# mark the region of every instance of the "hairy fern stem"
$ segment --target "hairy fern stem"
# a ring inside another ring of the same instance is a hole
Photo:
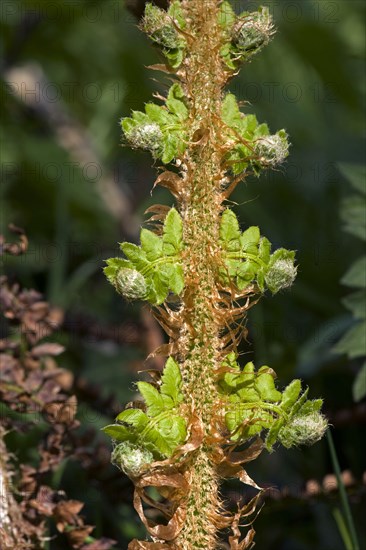
[[[174,80],[163,106],[147,103],[144,112],[133,111],[132,117],[122,119],[123,134],[130,145],[150,151],[154,159],[171,168],[161,173],[154,184],[168,188],[176,199],[176,209],[159,205],[151,209],[155,230],[141,229],[141,247],[125,242],[121,246],[124,257],[107,259],[106,276],[124,298],[147,300],[153,307],[154,314],[171,339],[157,351],[168,356],[163,373],[152,373],[152,382],[137,382],[144,402],[120,412],[115,423],[104,428],[116,443],[111,459],[135,482],[134,505],[152,540],[131,541],[129,550],[213,550],[219,546],[219,531],[230,528],[229,545],[232,550],[243,550],[252,546],[255,532],[252,524],[261,490],[243,469],[243,465],[258,456],[264,447],[271,452],[276,442],[288,447],[318,441],[328,425],[320,412],[321,400],[307,401],[308,390],[302,391],[300,380],[294,380],[281,393],[275,386],[275,372],[266,365],[256,370],[251,361],[241,368],[237,361],[237,345],[244,334],[243,323],[247,311],[268,290],[274,294],[292,284],[296,276],[295,253],[281,248],[271,253],[271,244],[255,225],[242,232],[235,213],[223,204],[241,179],[282,162],[288,154],[287,134],[283,129],[271,136],[267,124],[259,124],[255,116],[241,113],[235,97],[223,91],[227,81],[236,74],[241,62],[248,61],[268,43],[273,33],[270,15],[267,8],[237,16],[227,1],[211,0],[173,0],[167,12],[147,3],[142,27],[165,57],[165,64],[153,67],[168,73]],[[219,491],[221,479],[236,478],[257,489],[258,495],[232,513],[225,512]],[[142,502],[155,506],[166,519],[160,523],[154,523],[146,517]],[[249,530],[242,540],[239,525],[243,516],[248,519]],[[153,500],[145,490],[153,485],[162,499]]]

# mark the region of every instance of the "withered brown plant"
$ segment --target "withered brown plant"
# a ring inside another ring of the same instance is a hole
[[[242,232],[235,214],[225,203],[240,180],[281,163],[288,154],[287,134],[283,129],[271,135],[266,124],[258,124],[255,116],[241,113],[234,95],[224,92],[225,85],[237,73],[242,62],[248,62],[272,38],[273,28],[268,8],[236,15],[229,3],[216,0],[174,0],[166,11],[147,3],[141,27],[161,51],[165,62],[152,68],[166,72],[173,83],[161,105],[146,103],[144,112],[136,112],[121,121],[124,138],[133,147],[149,150],[161,170],[154,185],[168,187],[176,201],[174,208],[158,205],[150,209],[150,229],[141,229],[141,246],[122,242],[124,257],[107,259],[106,275],[119,293],[128,300],[141,299],[149,302],[157,319],[169,337],[169,343],[155,352],[168,356],[163,373],[150,371],[151,383],[137,382],[143,401],[131,403],[105,431],[114,441],[113,460],[135,483],[134,506],[151,537],[149,541],[131,541],[130,550],[143,549],[209,550],[219,547],[221,537],[231,529],[228,539],[229,547],[237,550],[252,547],[255,530],[252,526],[261,490],[244,470],[243,464],[257,457],[265,446],[270,452],[277,441],[287,447],[317,441],[326,430],[326,421],[320,413],[321,400],[309,401],[299,380],[295,380],[281,392],[274,386],[275,372],[266,365],[256,370],[251,361],[241,368],[237,361],[237,346],[244,335],[246,313],[267,290],[273,293],[290,286],[295,278],[294,252],[282,248],[271,253],[271,245],[255,225]],[[225,510],[219,487],[223,479],[234,477],[257,489],[257,496],[233,513]],[[162,520],[155,523],[145,515],[144,504],[155,507],[161,514]],[[154,487],[161,497],[153,499],[148,487]],[[249,528],[241,540],[241,521]]]
[[[96,540],[91,535],[94,530],[93,525],[86,525],[82,516],[83,502],[67,498],[63,489],[52,487],[52,476],[63,464],[66,459],[72,456],[82,462],[86,451],[85,443],[78,440],[76,429],[80,423],[76,420],[77,404],[76,396],[71,393],[73,388],[73,376],[71,372],[58,366],[55,358],[65,350],[60,344],[44,340],[60,328],[64,313],[58,308],[50,306],[38,291],[24,289],[17,283],[13,283],[5,276],[0,276],[0,308],[3,337],[0,341],[0,393],[1,405],[0,430],[0,550],[12,550],[41,549],[47,547],[50,537],[50,524],[54,525],[56,534],[66,536],[68,547],[77,550],[108,550],[113,547],[114,541],[106,537]],[[39,424],[43,424],[42,433],[25,461],[21,462],[17,452],[11,454],[8,449],[7,438],[15,433],[24,435],[30,433]],[[0,255],[9,254],[17,256],[27,251],[27,238],[22,230],[14,226],[10,226],[11,231],[18,235],[18,242],[9,242],[0,234]],[[93,457],[96,465],[98,457],[97,449],[93,448]],[[87,455],[83,465],[88,461]]]

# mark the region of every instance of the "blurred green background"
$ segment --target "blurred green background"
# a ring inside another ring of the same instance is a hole
[[[59,363],[75,372],[80,407],[79,414],[83,430],[104,426],[133,395],[137,370],[147,367],[143,360],[164,337],[139,305],[124,304],[102,275],[103,260],[117,251],[117,242],[136,239],[144,211],[154,203],[173,204],[172,196],[158,187],[150,194],[154,176],[149,155],[120,146],[119,118],[142,106],[156,91],[163,93],[170,84],[165,77],[144,68],[160,59],[138,28],[136,14],[141,13],[143,4],[111,0],[33,1],[4,0],[1,7],[2,90],[1,233],[10,221],[24,228],[31,244],[25,257],[7,259],[4,268],[9,276],[44,293],[49,301],[65,309],[66,319],[57,339],[68,347]],[[256,113],[259,121],[267,121],[273,132],[284,126],[291,137],[290,157],[282,169],[240,184],[231,198],[244,228],[255,223],[276,246],[296,249],[300,272],[292,291],[264,299],[249,313],[249,342],[241,347],[246,359],[273,366],[284,385],[297,375],[310,385],[312,397],[323,396],[342,471],[349,470],[355,482],[347,488],[361,548],[365,548],[365,403],[351,390],[363,362],[362,342],[357,336],[350,347],[358,350],[351,358],[332,349],[355,324],[354,316],[340,301],[350,292],[339,280],[361,254],[364,246],[357,228],[366,225],[360,192],[365,184],[364,102],[365,4],[359,0],[279,0],[267,2],[278,30],[273,42],[232,81],[229,87],[243,103],[243,110]],[[323,477],[334,472],[326,440],[312,448],[264,455],[247,468],[258,484],[274,488],[256,523],[257,547],[262,550],[340,550],[345,547],[336,519],[340,505],[338,492],[323,490]],[[98,482],[89,478],[71,461],[57,481],[71,497],[85,501],[88,521],[97,526],[95,534],[113,537],[124,550],[132,537],[145,535],[131,504],[132,486],[113,466]],[[227,494],[229,501],[244,495],[245,488],[228,483]],[[236,11],[257,9],[257,2],[234,2]],[[317,480],[321,493],[310,496],[308,480]],[[342,228],[346,219],[358,227],[347,232]],[[348,198],[357,195],[359,202],[350,206]],[[52,543],[49,548],[67,548]]]

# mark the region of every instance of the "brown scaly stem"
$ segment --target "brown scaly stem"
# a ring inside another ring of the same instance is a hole
[[[154,383],[137,382],[144,402],[122,412],[113,424],[103,429],[117,442],[111,458],[135,483],[134,506],[154,541],[131,541],[129,550],[214,550],[218,545],[218,531],[231,527],[229,541],[231,550],[243,550],[252,546],[255,531],[252,525],[261,491],[241,466],[257,457],[265,445],[270,452],[277,440],[287,447],[318,441],[326,428],[326,421],[319,412],[322,400],[306,401],[307,390],[301,395],[301,381],[296,379],[281,393],[275,387],[273,370],[265,365],[257,370],[250,361],[241,370],[235,351],[240,337],[246,334],[243,324],[247,310],[267,289],[274,293],[291,285],[296,275],[293,250],[279,249],[271,255],[271,243],[253,226],[242,232],[234,212],[222,206],[239,180],[251,170],[255,173],[280,163],[287,156],[288,144],[285,129],[270,136],[267,125],[258,123],[254,116],[241,114],[234,95],[222,93],[227,80],[236,73],[238,59],[247,59],[268,42],[273,30],[267,8],[236,16],[229,3],[217,0],[174,0],[167,13],[148,3],[142,27],[168,58],[169,64],[152,67],[174,74],[180,83],[174,82],[162,107],[150,103],[145,106],[145,113],[137,112],[121,121],[124,134],[133,147],[150,150],[154,158],[179,169],[179,175],[169,169],[160,175],[154,185],[166,186],[177,199],[177,209],[158,205],[150,209],[152,222],[158,222],[155,232],[141,229],[141,248],[125,242],[121,246],[126,258],[110,258],[105,269],[106,277],[126,299],[145,299],[156,307],[154,313],[171,340],[156,351],[170,356],[161,375],[150,371]],[[219,484],[223,478],[236,478],[260,491],[257,496],[233,514],[225,511],[219,495]],[[158,525],[146,518],[143,502],[157,508],[168,520]],[[153,485],[166,502],[153,501],[145,490]],[[240,518],[245,517],[249,530],[241,541]],[[245,444],[245,449],[233,453],[233,447]]]
[[[222,198],[220,184],[224,176],[219,153],[222,144],[216,121],[221,108],[222,88],[224,84],[222,62],[219,53],[222,38],[218,28],[217,13],[218,4],[216,0],[194,0],[183,3],[187,16],[187,32],[193,37],[189,40],[185,71],[185,87],[191,102],[189,126],[189,136],[192,144],[187,148],[183,161],[187,168],[185,184],[185,195],[181,208],[183,221],[185,250],[184,267],[186,285],[181,308],[182,328],[178,343],[179,354],[183,360],[184,392],[187,400],[191,402],[202,422],[207,435],[218,400],[215,371],[218,367],[220,350],[219,327],[215,312],[218,307],[219,295],[216,289],[215,276],[220,251],[218,245],[220,215]],[[186,550],[196,548],[214,549],[216,545],[215,527],[213,521],[220,508],[216,467],[210,457],[211,447],[203,442],[202,446],[193,456],[189,463],[188,474],[190,489],[188,500],[185,524],[176,541],[177,547]]]

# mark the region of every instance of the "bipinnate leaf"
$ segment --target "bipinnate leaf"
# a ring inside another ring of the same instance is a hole
[[[170,448],[170,453],[173,452],[176,447],[185,440],[187,434],[186,429],[186,425],[185,421],[182,417],[178,416],[170,416],[161,420],[158,425],[158,429],[165,442]]]
[[[164,148],[163,146],[162,162],[165,164],[169,164],[178,154],[178,143],[176,137],[173,135],[169,135],[169,134],[165,136],[164,137],[163,142]]]
[[[279,417],[272,425],[267,434],[265,441],[266,447],[269,452],[271,452],[274,445],[278,437],[279,432],[285,422],[285,418],[283,417]]]
[[[152,384],[142,381],[138,382],[137,385],[146,406],[146,413],[141,409],[128,408],[123,411],[117,416],[117,423],[104,427],[103,431],[119,442],[128,442],[132,444],[131,450],[138,460],[139,453],[151,452],[156,459],[170,456],[178,446],[184,442],[187,436],[186,420],[178,414],[177,408],[184,398],[181,392],[182,378],[178,364],[170,357],[167,361],[163,371],[159,389]],[[120,462],[126,463],[127,457],[119,456]],[[127,471],[132,466],[126,465]]]
[[[236,16],[234,11],[231,6],[230,2],[229,2],[225,0],[221,3],[219,11],[219,18],[218,20],[220,25],[226,29],[230,31],[236,19]]]
[[[149,35],[153,42],[161,48],[163,54],[167,59],[170,66],[175,69],[182,63],[186,44],[182,34],[177,28],[185,29],[186,24],[180,2],[174,0],[170,3],[168,11],[161,9],[151,2],[146,3],[144,16],[141,25],[143,30]]]
[[[170,123],[171,121],[169,113],[164,107],[157,105],[153,103],[147,103],[145,106],[146,115],[148,116],[149,120],[157,123],[160,128],[165,125]]]
[[[290,410],[297,400],[300,394],[301,390],[301,382],[299,379],[295,379],[287,386],[282,394],[281,408],[285,410]]]
[[[147,259],[145,251],[140,247],[132,243],[127,242],[123,242],[120,246],[122,251],[126,256],[131,263],[137,270],[141,271],[149,267],[149,262]]]
[[[150,301],[158,306],[159,305],[164,302],[168,295],[169,291],[169,279],[165,269],[161,266],[157,266],[150,274],[152,285],[152,289],[154,294]]]
[[[220,240],[225,264],[225,268],[219,268],[220,283],[232,286],[233,282],[241,292],[251,285],[256,285],[255,290],[262,292],[268,289],[274,294],[280,290],[291,286],[296,276],[297,268],[294,264],[295,258],[295,251],[280,248],[271,255],[271,244],[269,240],[260,236],[259,226],[251,226],[241,234],[237,217],[230,209],[226,209],[222,215],[220,223]]]
[[[160,305],[166,300],[170,291],[180,296],[184,288],[184,275],[181,258],[183,230],[181,217],[174,207],[168,213],[165,219],[162,237],[144,227],[141,231],[141,246],[126,242],[119,244],[127,259],[113,258],[107,260],[107,267],[103,270],[108,279],[122,296],[129,300],[144,299],[154,305]]]
[[[222,110],[221,115],[223,120],[228,126],[233,127],[238,123],[243,115],[241,114],[236,98],[234,94],[229,93],[225,95],[222,105]]]
[[[169,396],[161,394],[158,389],[151,384],[147,382],[140,381],[136,384],[147,406],[147,415],[153,417],[157,416],[167,409],[172,409],[174,406],[174,402]]]
[[[267,449],[271,451],[276,441],[280,441],[284,446],[289,446],[314,443],[324,432],[328,424],[320,412],[322,404],[322,399],[311,401],[307,400],[308,388],[301,394],[301,380],[293,380],[282,393],[275,386],[275,372],[267,366],[262,366],[257,372],[252,362],[247,363],[241,371],[237,363],[235,355],[232,351],[225,359],[223,363],[223,372],[218,381],[218,388],[220,393],[227,396],[227,406],[225,414],[225,424],[231,435],[231,440],[240,443],[267,430],[265,441]],[[314,435],[307,427],[304,419],[308,419],[314,429]],[[233,372],[225,372],[227,367],[232,368]]]
[[[167,457],[171,455],[173,450],[171,445],[161,433],[159,429],[152,424],[147,431],[143,435],[143,440],[144,446],[154,451],[162,456]]]
[[[105,426],[101,429],[114,440],[117,441],[132,441],[136,439],[136,438],[129,428],[121,424],[113,424]]]
[[[254,255],[258,255],[258,247],[260,239],[260,232],[259,227],[255,226],[251,226],[245,231],[243,233],[240,238],[240,242],[243,252]]]
[[[186,125],[185,121],[188,116],[188,109],[182,87],[178,83],[174,83],[170,89],[166,100],[166,104],[162,106],[151,103],[145,104],[145,113],[137,111],[132,111],[132,117],[127,117],[121,120],[121,126],[125,137],[132,147],[150,151],[154,159],[161,159],[164,164],[168,164],[176,158],[183,154],[187,146]],[[179,54],[179,49],[172,49],[169,55],[177,61]]]
[[[185,104],[184,99],[184,93],[182,87],[178,83],[174,83],[169,90],[167,98],[166,104],[169,109],[171,113],[175,114],[178,118],[182,120],[182,121],[186,119],[188,115],[188,110]]]
[[[156,260],[162,256],[162,239],[157,235],[153,232],[144,228],[141,230],[140,237],[142,250],[145,252],[147,260],[152,261]]]
[[[271,243],[270,242],[266,237],[262,237],[260,240],[258,252],[259,254],[259,258],[266,264],[268,264],[270,260],[271,247]]]
[[[183,395],[181,392],[182,378],[179,366],[172,357],[169,357],[165,365],[161,379],[160,393],[171,398],[176,407],[183,399]]]
[[[234,251],[240,249],[240,243],[239,239],[241,234],[238,220],[234,212],[230,209],[226,209],[223,213],[221,218],[220,227],[220,240],[224,248],[228,251]]]
[[[169,288],[178,296],[181,294],[184,288],[184,274],[182,265],[178,263],[174,263],[170,265],[169,274]]]
[[[305,390],[299,397],[289,411],[286,413],[291,415],[289,416],[293,416],[297,414],[300,410],[302,411],[304,407],[309,409],[313,410],[315,405],[314,404],[315,402],[307,400],[307,396],[310,388],[306,388]],[[322,404],[322,400],[317,400],[320,401]]]
[[[142,431],[146,426],[148,424],[149,420],[146,414],[140,409],[129,408],[131,409],[126,409],[119,414],[116,419],[120,422],[126,423],[134,428],[138,431]]]
[[[163,253],[168,256],[173,256],[178,255],[180,251],[182,246],[182,241],[183,231],[182,220],[179,214],[175,208],[172,208],[168,213],[165,219],[163,230]]]
[[[282,396],[280,392],[275,388],[275,383],[273,374],[267,371],[271,371],[268,367],[264,366],[259,369],[257,376],[255,384],[256,388],[259,393],[262,400],[269,402],[276,402],[280,401]]]

